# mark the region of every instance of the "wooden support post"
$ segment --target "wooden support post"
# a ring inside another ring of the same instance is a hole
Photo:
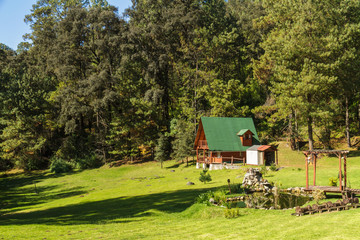
[[[306,154],[306,189],[310,188],[309,187],[309,182],[308,179],[309,181],[308,176],[308,157]]]
[[[210,155],[210,163],[214,162],[213,161],[213,152],[211,150]]]
[[[198,164],[199,161],[198,149],[198,147],[196,150],[196,158]]]
[[[205,164],[205,149],[203,149],[203,161]]]
[[[314,154],[313,165],[314,170],[313,175],[313,186],[316,186],[316,164],[317,156],[318,155]]]
[[[346,154],[344,157],[344,190],[346,190],[347,184],[347,175],[346,162],[347,158],[346,160]]]
[[[276,157],[275,155],[276,159],[276,165],[278,165],[278,150],[276,150],[275,153]]]
[[[342,184],[342,176],[341,161],[341,153],[339,153],[339,179],[340,191],[344,190],[343,189]]]
[[[233,165],[233,161],[234,157],[232,155],[231,157],[231,167]]]

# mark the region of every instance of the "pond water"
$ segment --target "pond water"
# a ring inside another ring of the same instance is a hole
[[[281,209],[293,208],[297,206],[301,206],[312,199],[308,196],[286,193],[276,193],[278,194],[271,193],[255,192],[246,196],[244,201],[240,202],[233,202],[231,207],[246,207],[250,208]]]

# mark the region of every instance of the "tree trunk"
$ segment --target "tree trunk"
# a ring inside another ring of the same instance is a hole
[[[360,131],[360,103],[359,101],[358,108],[358,128]]]
[[[293,129],[293,114],[290,114],[289,117],[289,123],[288,128],[289,130],[290,144],[292,150],[295,150],[295,141]]]
[[[297,115],[296,111],[294,111],[295,125],[296,139],[295,143],[296,141],[296,148],[299,152],[300,149],[298,135],[298,131],[299,133],[298,128]]]
[[[349,111],[348,98],[346,95],[345,100],[346,114],[345,118],[346,130],[346,138],[348,147],[351,147],[350,135],[349,118]]]
[[[311,116],[308,116],[308,132],[309,146],[309,150],[314,150],[313,141],[313,129],[312,124],[313,120]]]

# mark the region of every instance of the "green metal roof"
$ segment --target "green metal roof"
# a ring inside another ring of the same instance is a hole
[[[243,146],[241,142],[240,137],[236,134],[241,130],[250,130],[253,134],[253,145],[259,145],[260,143],[252,118],[241,118],[219,117],[201,117],[202,124],[204,129],[205,135],[209,149],[213,151],[245,151],[250,146]]]
[[[237,134],[238,136],[242,136],[243,135],[248,131],[250,130],[248,129],[244,129],[240,130]]]

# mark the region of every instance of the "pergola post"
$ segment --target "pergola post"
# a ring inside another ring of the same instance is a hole
[[[309,181],[308,176],[308,155],[304,155],[306,156],[305,160],[306,158],[306,189],[310,188],[309,187],[309,183],[308,179]]]
[[[347,183],[347,175],[346,166],[346,162],[347,158],[346,160],[346,154],[344,157],[344,188],[346,191]]]
[[[339,177],[340,187],[340,191],[342,191],[343,190],[342,185],[342,176],[341,161],[341,153],[339,153]]]
[[[317,154],[312,155],[314,156],[313,163],[314,172],[313,173],[313,186],[316,186],[316,166]]]

